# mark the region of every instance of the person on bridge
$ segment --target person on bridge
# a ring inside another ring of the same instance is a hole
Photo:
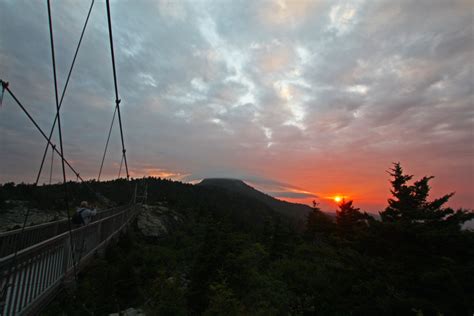
[[[85,226],[89,224],[91,221],[93,216],[97,215],[97,210],[94,208],[90,208],[88,202],[86,201],[82,201],[80,205],[77,209],[75,214],[74,214],[72,218],[72,222],[77,225]]]

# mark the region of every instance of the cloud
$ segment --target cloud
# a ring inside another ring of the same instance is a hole
[[[296,24],[309,17],[309,13],[318,6],[318,1],[312,0],[289,1],[287,0],[276,0],[274,1],[263,1],[259,3],[260,5],[258,11],[261,22],[270,26],[281,25],[287,26]]]
[[[314,194],[308,193],[295,192],[287,191],[278,191],[276,192],[268,192],[269,195],[279,198],[299,199],[318,198],[318,196]]]
[[[407,161],[412,169],[441,176],[441,189],[458,192],[455,203],[474,207],[470,182],[474,173],[474,149],[470,145],[474,121],[472,67],[473,38],[471,1],[379,1],[372,3],[361,1],[189,1],[177,2],[164,0],[156,2],[113,2],[112,11],[117,68],[125,141],[131,169],[139,174],[160,173],[183,179],[213,176],[244,178],[256,175],[295,184],[302,191],[316,192],[321,196],[330,196],[332,190],[351,190],[361,200],[382,206],[387,191],[384,171],[392,160]],[[85,177],[96,177],[108,127],[114,108],[114,96],[105,7],[95,4],[64,102],[62,114],[66,154]],[[0,50],[1,78],[10,82],[10,87],[27,107],[45,130],[49,129],[55,114],[46,7],[41,2],[3,1],[0,5]],[[0,111],[0,181],[30,181],[36,171],[44,144],[7,95]],[[88,8],[88,3],[57,2],[53,7],[59,87],[62,88]],[[117,175],[121,149],[118,129],[115,125],[105,170],[106,177]],[[287,192],[294,197],[299,194],[283,185],[277,188],[266,187],[267,192]],[[368,195],[380,197],[375,202]]]
[[[350,3],[344,4],[336,4],[331,7],[329,13],[330,23],[328,27],[329,30],[334,30],[338,35],[342,35],[350,31],[353,27],[355,23],[357,8],[354,4],[354,2]]]

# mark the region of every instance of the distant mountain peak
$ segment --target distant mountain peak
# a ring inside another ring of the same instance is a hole
[[[245,184],[245,182],[243,180],[234,178],[225,178],[217,177],[215,178],[207,178],[203,179],[200,183],[205,183],[222,182],[228,182],[241,183]]]
[[[228,186],[237,186],[250,187],[250,186],[240,179],[230,178],[205,178],[198,184],[201,185],[207,185]]]
[[[244,196],[253,198],[262,202],[274,210],[279,213],[293,218],[302,219],[306,218],[306,215],[312,210],[309,206],[301,204],[292,203],[277,199],[252,187],[244,182],[243,180],[231,178],[205,178],[197,185],[212,187],[218,187]]]

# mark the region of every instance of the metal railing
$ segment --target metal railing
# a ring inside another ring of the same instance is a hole
[[[46,240],[63,233],[69,230],[69,224],[67,219],[30,226],[25,228],[23,234],[21,233],[21,229],[14,230],[0,233],[0,258],[7,256],[15,252],[36,244],[42,241]],[[111,208],[97,213],[97,215],[93,217],[92,221],[96,221],[110,216],[123,210],[127,206],[123,206],[119,207]]]
[[[52,238],[43,241],[19,251],[16,256],[12,254],[0,259],[0,315],[26,315],[35,313],[56,293],[63,281],[74,274],[74,262],[76,262],[76,267],[79,271],[91,257],[99,250],[106,246],[120,231],[126,227],[138,212],[138,208],[131,206],[104,218],[98,219],[86,226],[75,229],[71,232],[72,236],[72,244],[68,230]]]

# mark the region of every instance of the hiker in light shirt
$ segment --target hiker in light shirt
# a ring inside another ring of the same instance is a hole
[[[90,208],[88,202],[86,201],[82,201],[80,205],[81,206],[77,208],[75,216],[73,216],[73,223],[77,225],[81,225],[84,226],[88,225],[91,221],[93,216],[97,215],[97,210],[94,208]]]

